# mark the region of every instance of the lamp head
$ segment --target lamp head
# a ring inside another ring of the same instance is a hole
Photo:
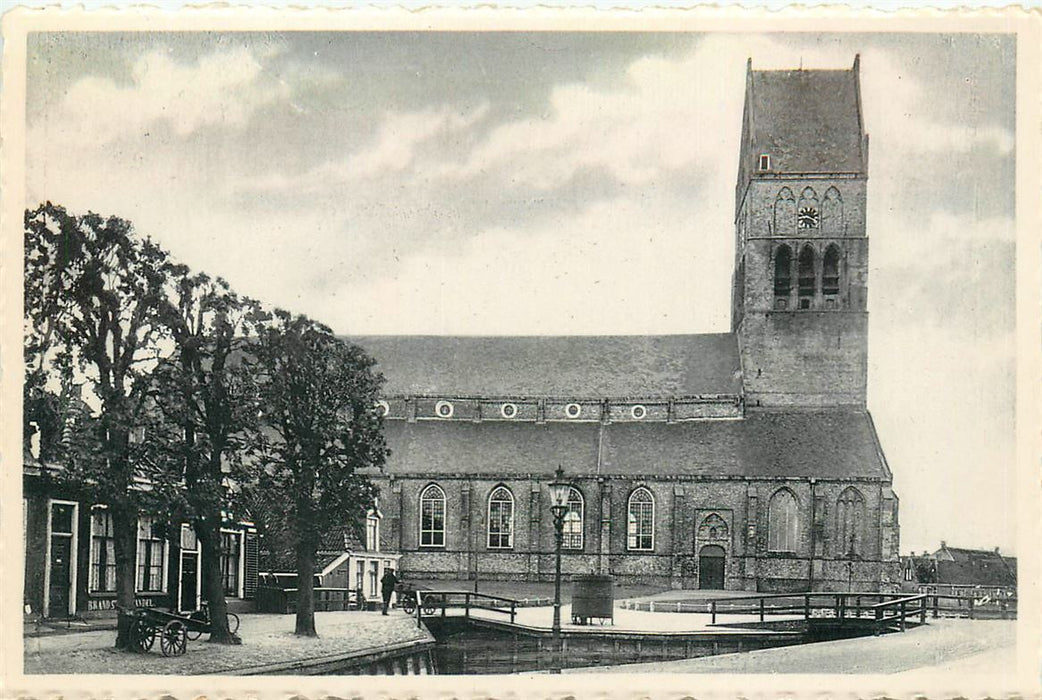
[[[555,473],[555,479],[549,483],[551,499],[551,511],[556,515],[562,515],[568,509],[568,502],[571,490],[571,484],[564,480],[564,473],[562,467],[559,465]]]

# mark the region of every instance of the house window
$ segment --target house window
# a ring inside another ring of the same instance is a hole
[[[145,516],[138,519],[137,552],[137,591],[142,592],[164,592],[166,587],[165,573],[166,567],[166,543],[162,526],[155,518]]]
[[[441,418],[451,418],[454,413],[454,407],[452,403],[447,401],[438,401],[435,407],[436,415]]]
[[[518,412],[517,405],[512,403],[503,403],[500,408],[500,412],[503,418],[507,419],[511,419],[515,418]]]
[[[420,547],[445,547],[445,494],[439,486],[432,484],[424,489],[420,497]]]
[[[380,518],[376,511],[369,511],[366,518],[366,550],[372,552],[378,552],[380,548],[379,541],[379,524]]]
[[[565,410],[567,417],[574,419],[580,417],[582,410],[582,406],[577,403],[570,403],[566,405]]]
[[[761,154],[759,157],[759,164],[758,166],[760,171],[766,171],[770,170],[771,166],[771,160],[769,154]]]
[[[192,526],[188,524],[183,524],[181,528],[181,539],[180,546],[182,550],[189,551],[196,551],[198,548],[198,540],[196,532]]]
[[[645,418],[647,414],[647,410],[645,406],[641,405],[635,405],[631,407],[630,411],[632,419],[639,420]]]
[[[239,597],[239,582],[241,533],[235,532],[221,532],[222,545],[221,564],[221,572],[225,596]]]
[[[369,564],[369,597],[374,598],[378,597],[378,575],[379,561],[371,561]]]
[[[580,550],[583,548],[583,532],[584,502],[581,493],[576,489],[572,487],[568,500],[568,508],[564,517],[562,535],[562,549]]]
[[[114,535],[111,515],[107,509],[100,507],[94,507],[91,513],[91,528],[90,575],[89,579],[90,591],[101,593],[115,592],[116,588],[115,578],[116,574],[116,565],[114,551]]]
[[[488,549],[508,549],[513,547],[512,535],[513,531],[513,513],[514,505],[513,498],[509,490],[502,486],[498,486],[490,494],[488,510]]]
[[[652,551],[654,547],[654,500],[649,490],[641,486],[633,492],[629,499],[627,511],[627,546],[629,550],[638,551]]]
[[[772,496],[768,509],[768,551],[785,552],[795,552],[797,540],[797,502],[793,493],[787,489],[781,489]]]
[[[841,493],[837,503],[836,515],[837,519],[837,542],[840,556],[860,556],[862,552],[862,530],[864,515],[865,501],[859,491],[852,487],[848,487]]]

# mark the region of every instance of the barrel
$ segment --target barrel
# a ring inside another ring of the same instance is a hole
[[[592,618],[613,618],[613,606],[614,602],[613,587],[613,577],[609,575],[589,574],[573,576],[572,618],[581,623],[586,623]]]

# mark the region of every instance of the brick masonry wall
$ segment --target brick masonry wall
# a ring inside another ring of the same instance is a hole
[[[868,240],[865,236],[865,179],[765,179],[750,182],[738,219],[739,254],[736,262],[742,274],[736,274],[735,324],[739,331],[746,406],[795,406],[864,405],[867,382],[867,294]],[[816,251],[816,293],[809,310],[798,309],[796,257],[806,243]],[[785,310],[776,308],[774,289],[774,253],[782,242],[790,247],[793,255],[792,286]],[[821,293],[823,256],[830,242],[841,247],[840,292],[829,309]],[[805,187],[814,188],[817,198],[816,206],[823,217],[818,228],[798,229],[792,220]],[[784,187],[795,197],[792,209],[781,221],[776,211],[776,199]],[[824,206],[824,196],[831,186],[839,190],[842,198],[841,212]]]
[[[812,485],[808,479],[751,480],[739,479],[637,479],[582,477],[572,480],[584,496],[583,549],[563,552],[562,567],[564,574],[610,572],[620,580],[678,587],[698,587],[698,553],[708,544],[725,549],[725,588],[735,590],[839,589],[848,579],[846,548],[838,540],[837,499],[849,483],[818,481]],[[431,481],[423,478],[405,477],[382,483],[381,510],[392,525],[381,528],[384,548],[404,553],[401,564],[406,577],[420,579],[478,578],[483,579],[553,580],[554,535],[547,486],[529,479],[441,479],[437,482],[446,494],[446,539],[444,548],[419,548],[419,494]],[[875,589],[882,583],[880,561],[896,561],[896,548],[887,546],[895,541],[892,492],[886,484],[863,482],[854,485],[864,500],[864,515],[854,578]],[[781,488],[789,489],[797,499],[798,537],[794,553],[768,552],[769,506],[772,496]],[[655,497],[655,548],[649,552],[627,550],[627,502],[635,488],[646,487]],[[500,484],[507,486],[514,496],[514,540],[512,549],[494,550],[487,548],[487,507],[490,491]],[[710,538],[707,528],[698,530],[711,515],[723,520],[727,533]]]

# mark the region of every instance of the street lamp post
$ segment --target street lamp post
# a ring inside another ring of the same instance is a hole
[[[552,643],[553,651],[551,673],[559,674],[561,670],[561,622],[560,618],[561,598],[561,555],[564,519],[568,509],[568,501],[572,485],[564,481],[564,473],[560,464],[556,471],[554,481],[550,482],[551,506],[555,536],[555,581],[552,632]]]

